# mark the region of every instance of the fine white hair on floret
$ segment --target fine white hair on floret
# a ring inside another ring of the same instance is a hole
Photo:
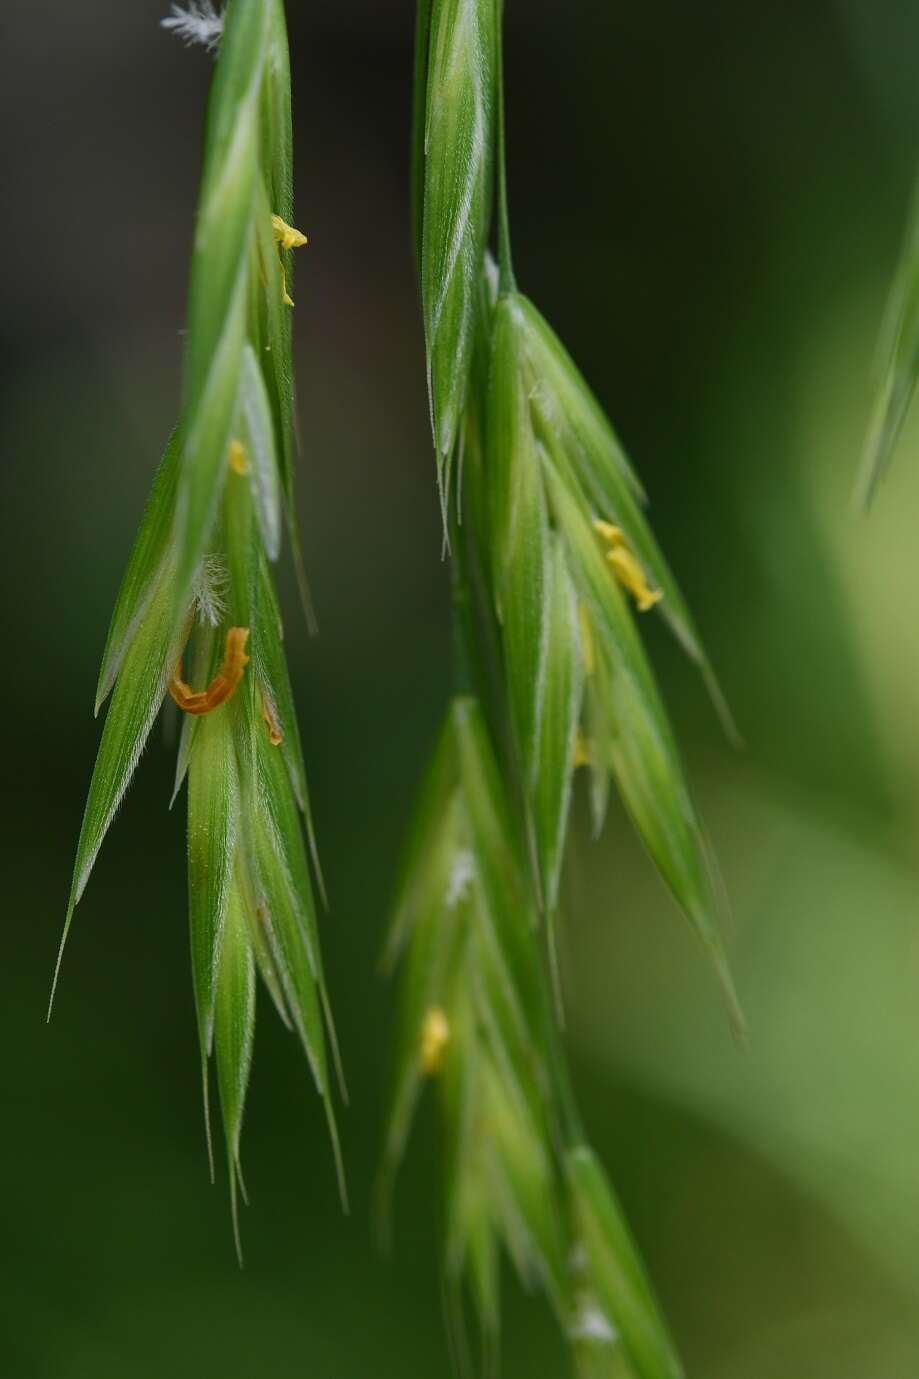
[[[222,556],[212,554],[205,557],[200,565],[193,587],[193,594],[200,622],[215,627],[219,626],[225,611],[225,596],[230,581],[226,563]]]
[[[606,1316],[591,1298],[583,1298],[576,1316],[568,1331],[569,1337],[573,1340],[590,1340],[604,1344],[614,1344],[617,1340],[619,1335]]]
[[[464,900],[475,877],[476,871],[475,858],[470,850],[464,849],[455,855],[449,878],[446,899],[447,908],[451,909]]]
[[[185,8],[178,4],[171,4],[171,15],[161,20],[161,26],[173,32],[188,45],[199,44],[211,52],[218,46],[222,33],[225,15],[217,10],[212,0],[190,0]]]

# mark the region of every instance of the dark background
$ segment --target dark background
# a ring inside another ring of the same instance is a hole
[[[919,1374],[919,619],[917,613],[919,430],[914,424],[870,521],[853,513],[850,496],[870,404],[873,345],[901,231],[919,139],[919,9],[914,0],[661,0],[643,5],[507,0],[512,219],[518,277],[567,342],[614,419],[649,490],[656,529],[693,606],[748,744],[739,756],[724,744],[697,680],[656,626],[645,627],[731,896],[730,950],[752,1033],[747,1051],[734,1044],[711,975],[619,812],[591,845],[580,809],[567,872],[563,953],[573,1066],[589,1129],[618,1186],[688,1365],[698,1379],[902,1379]],[[305,0],[290,5],[297,155],[297,221],[312,240],[297,262],[297,378],[304,445],[298,500],[323,634],[309,643],[288,596],[288,641],[331,904],[323,936],[353,1102],[342,1123],[354,1213],[342,1220],[318,1103],[298,1052],[263,1002],[243,1150],[252,1205],[244,1215],[245,1272],[234,1261],[224,1185],[208,1186],[187,955],[182,802],[167,814],[173,758],[155,737],[76,915],[52,1026],[42,1022],[98,729],[90,709],[107,620],[154,465],[177,413],[187,273],[210,59],[159,30],[160,0],[7,0],[0,21],[4,142],[0,419],[3,482],[2,873],[4,955],[0,1026],[0,1376],[31,1379],[446,1375],[437,1275],[437,1139],[426,1116],[399,1188],[393,1256],[374,1252],[369,1218],[393,1000],[375,972],[401,835],[451,685],[448,595],[430,450],[407,200],[412,18],[409,0]],[[547,1379],[566,1373],[565,1351],[545,1306],[508,1284],[504,1372]]]

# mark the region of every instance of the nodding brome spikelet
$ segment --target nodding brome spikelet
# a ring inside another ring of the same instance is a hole
[[[99,676],[96,709],[111,695],[79,840],[64,935],[166,694],[184,711],[174,793],[188,776],[188,869],[192,969],[207,1109],[208,1057],[214,1052],[228,1153],[235,1229],[240,1132],[255,1029],[255,973],[259,971],[283,1021],[299,1035],[325,1106],[340,1176],[324,1025],[334,1046],[317,932],[314,884],[303,829],[319,884],[304,764],[283,647],[281,619],[270,566],[280,552],[283,511],[296,557],[299,553],[294,522],[289,250],[306,241],[292,226],[290,76],[282,0],[229,0],[208,110],[202,186],[192,269],[182,417],[162,460],[116,602]]]
[[[681,1369],[608,1184],[581,1133],[559,1041],[551,990],[552,940],[574,774],[588,768],[594,827],[602,826],[613,780],[651,857],[715,961],[736,1018],[740,1019],[716,927],[705,850],[674,740],[634,617],[657,609],[699,667],[729,728],[731,724],[690,614],[645,518],[643,490],[610,425],[563,346],[513,280],[506,192],[500,0],[421,0],[417,30],[415,136],[416,223],[438,475],[452,553],[461,689],[475,692],[455,702],[422,795],[396,908],[389,958],[404,954],[400,1031],[384,1163],[387,1188],[402,1154],[415,1102],[426,1076],[439,1083],[446,1141],[446,1274],[451,1285],[467,1280],[486,1337],[495,1338],[498,1322],[498,1245],[503,1244],[524,1280],[539,1282],[553,1303],[582,1374],[668,1379]],[[492,179],[496,173],[498,264],[482,251],[491,229]]]
[[[445,1270],[455,1318],[461,1318],[460,1285],[465,1277],[489,1351],[496,1346],[499,1328],[499,1246],[504,1245],[523,1283],[545,1291],[585,1373],[637,1375],[644,1379],[671,1379],[681,1371],[619,1210],[597,1162],[583,1141],[552,1053],[554,1034],[534,935],[535,913],[524,854],[478,704],[472,697],[457,697],[450,709],[421,797],[393,919],[386,961],[404,960],[397,1053],[384,1156],[384,1181],[388,1195],[424,1081],[436,1082],[446,1135]]]
[[[494,119],[502,77],[500,57],[501,0],[423,0],[419,10],[415,145],[421,278],[437,457],[446,513],[453,454],[469,457],[474,473],[466,489],[499,625],[511,720],[526,798],[543,908],[551,916],[557,903],[573,775],[577,762],[589,766],[595,829],[601,829],[613,778],[657,868],[709,949],[737,1012],[716,928],[705,849],[667,717],[626,600],[631,596],[642,613],[656,607],[701,670],[730,733],[732,726],[690,613],[643,514],[644,492],[612,428],[561,342],[513,281],[504,188],[503,117]],[[482,250],[491,222],[491,180],[498,167],[501,269],[492,271]],[[458,416],[462,424],[439,429],[436,418]]]
[[[878,350],[879,380],[877,399],[865,447],[858,496],[863,506],[867,506],[892,457],[908,413],[919,378],[919,173],[917,173],[901,256],[890,293]]]
[[[715,924],[704,845],[673,737],[628,601],[644,612],[656,606],[712,681],[693,622],[642,513],[637,482],[609,426],[557,337],[526,298],[513,289],[500,293],[492,317],[484,447],[478,463],[470,462],[470,483],[486,486],[491,518],[490,548],[493,599],[501,628],[510,710],[534,839],[544,908],[551,914],[556,909],[572,780],[578,761],[589,767],[595,829],[602,827],[612,777],[652,859],[711,954],[733,1003],[731,984]]]
[[[416,236],[419,248],[432,429],[445,519],[449,498],[451,465],[460,430],[474,342],[478,270],[485,250],[491,209],[496,28],[495,0],[421,0],[419,7],[419,52],[429,52],[425,80],[416,86],[416,168],[423,171],[423,189],[416,187]]]

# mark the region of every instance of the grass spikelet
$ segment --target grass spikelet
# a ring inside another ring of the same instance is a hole
[[[480,708],[474,699],[462,697],[450,709],[409,838],[406,869],[393,919],[391,943],[403,959],[399,1023],[383,1163],[384,1194],[392,1188],[418,1101],[428,1084],[437,1095],[446,1148],[444,1270],[451,1297],[467,1286],[487,1351],[496,1350],[500,1320],[499,1255],[504,1250],[525,1286],[543,1291],[577,1357],[589,1350],[594,1362],[612,1360],[641,1379],[676,1379],[680,1368],[621,1216],[595,1159],[580,1137],[558,1051],[542,973],[533,901],[525,858]]]
[[[404,1153],[416,1105],[426,1084],[435,1084],[445,1141],[445,1272],[454,1347],[462,1354],[462,1294],[474,1304],[486,1356],[497,1357],[500,1253],[508,1255],[524,1284],[544,1291],[583,1376],[679,1379],[681,1367],[610,1188],[584,1139],[561,1045],[553,939],[571,796],[578,769],[588,770],[595,829],[602,827],[611,782],[616,785],[648,854],[712,957],[736,1022],[741,1020],[715,918],[706,848],[663,702],[639,633],[640,618],[659,613],[698,666],[731,736],[736,734],[690,613],[647,521],[643,488],[610,424],[560,341],[517,286],[511,260],[504,123],[500,1],[420,4],[416,56],[415,194],[424,322],[438,472],[453,564],[458,689],[425,783],[409,839],[386,957],[402,967],[399,1026],[382,1173],[385,1198]],[[498,263],[480,249],[495,228]]]
[[[479,272],[488,232],[493,161],[494,87],[497,37],[494,0],[431,0],[427,23],[419,21],[420,82],[416,95],[416,119],[421,125],[415,141],[416,177],[422,188],[420,237],[422,293],[432,428],[440,489],[446,518],[454,454],[457,446],[472,360]]]
[[[260,973],[282,1019],[299,1037],[325,1108],[342,1195],[344,1182],[327,1069],[326,1024],[335,1044],[320,952],[314,890],[321,881],[308,860],[315,847],[302,752],[283,649],[280,616],[270,568],[280,551],[283,512],[293,529],[291,350],[289,320],[290,252],[305,241],[292,224],[290,157],[290,90],[284,14],[280,0],[231,0],[220,20],[219,48],[209,104],[201,196],[193,256],[182,416],[162,460],[116,603],[100,672],[96,707],[111,693],[79,842],[64,935],[167,690],[183,713],[175,794],[188,777],[188,876],[192,969],[207,1119],[208,1059],[215,1057],[228,1159],[234,1236],[241,1259],[236,1194],[241,1191],[240,1140],[254,1036],[256,973]],[[210,6],[194,6],[166,23],[185,37],[201,37],[218,18]]]

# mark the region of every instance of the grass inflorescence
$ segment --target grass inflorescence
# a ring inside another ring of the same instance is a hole
[[[434,447],[456,599],[459,686],[423,790],[407,850],[387,956],[402,963],[401,1008],[383,1171],[387,1193],[405,1148],[414,1107],[427,1079],[437,1083],[445,1142],[445,1273],[453,1318],[470,1297],[491,1357],[497,1349],[501,1245],[525,1283],[543,1288],[555,1311],[581,1374],[673,1379],[682,1369],[611,1188],[583,1134],[559,1036],[553,942],[572,791],[578,772],[586,774],[595,830],[600,832],[614,783],[650,857],[710,955],[738,1027],[742,1021],[717,925],[706,845],[659,689],[636,623],[651,610],[659,614],[700,669],[730,735],[735,733],[691,615],[647,521],[643,489],[615,433],[559,338],[515,282],[506,187],[501,0],[420,0],[417,30],[415,113],[415,210]]]
[[[330,1083],[328,1044],[335,1049],[318,936],[316,890],[321,890],[302,750],[282,640],[282,624],[271,566],[279,556],[285,519],[298,562],[293,490],[293,410],[290,318],[293,250],[306,241],[293,227],[289,58],[282,0],[231,0],[224,14],[196,6],[192,20],[214,22],[219,45],[207,117],[201,196],[195,232],[181,418],[162,459],[116,602],[100,670],[96,709],[110,699],[81,830],[63,938],[163,702],[171,699],[183,713],[174,794],[188,781],[188,887],[193,981],[206,1108],[211,1054],[215,1057],[236,1234],[241,1130],[254,1038],[256,974],[260,974],[282,1020],[298,1035],[325,1106],[343,1190]]]

